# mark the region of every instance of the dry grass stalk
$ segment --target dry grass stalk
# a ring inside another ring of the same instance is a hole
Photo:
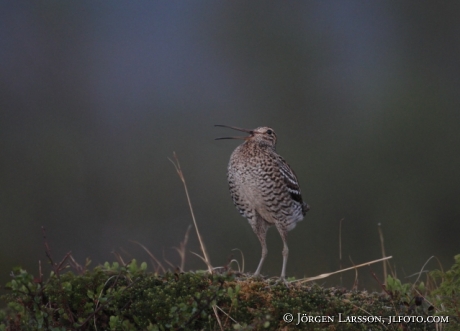
[[[383,261],[392,258],[392,256],[391,256],[383,258],[364,263],[358,265],[343,269],[333,272],[319,275],[317,276],[292,281],[289,283],[293,283],[298,282],[302,284],[303,283],[321,279],[329,277],[329,276],[351,270],[365,266],[367,266],[371,264]]]
[[[181,169],[179,161],[175,152],[174,153],[173,151],[174,161],[168,158],[174,166],[177,172],[179,177],[184,185],[184,189],[186,194],[187,201],[189,206],[192,218],[203,255],[202,260],[207,264],[208,270],[211,274],[213,271],[213,269],[209,258],[205,248],[204,243],[200,234],[195,217],[192,206],[187,187],[186,183],[185,178]],[[196,253],[193,254],[197,255]]]

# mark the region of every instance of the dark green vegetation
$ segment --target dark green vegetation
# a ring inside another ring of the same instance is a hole
[[[114,263],[96,267],[92,270],[70,263],[76,271],[71,273],[65,266],[57,267],[46,280],[40,274],[37,279],[22,269],[15,270],[7,286],[9,293],[2,298],[9,304],[0,313],[0,330],[225,330],[268,330],[291,329],[314,330],[406,330],[457,330],[460,316],[460,254],[454,266],[447,272],[436,271],[429,274],[427,284],[420,282],[415,285],[402,283],[398,280],[389,276],[383,293],[369,293],[365,291],[352,291],[341,288],[324,288],[309,283],[293,282],[288,288],[282,283],[277,283],[273,280],[254,279],[232,271],[211,275],[207,272],[167,273],[160,275],[145,271],[148,266],[144,262],[139,266],[135,260],[124,266]],[[423,316],[436,315],[449,316],[449,323],[440,324],[428,323],[339,323],[339,313],[343,321],[352,316],[379,316],[386,318],[393,316]],[[319,322],[303,322],[296,326],[299,313],[314,317],[331,316],[335,321]],[[292,313],[294,320],[289,325],[282,320],[285,313]],[[435,290],[427,289],[434,286]]]

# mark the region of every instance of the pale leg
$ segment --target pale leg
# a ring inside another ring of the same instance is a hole
[[[281,227],[276,226],[279,232],[283,242],[283,252],[282,250],[283,259],[282,270],[280,279],[285,280],[286,270],[287,263],[289,251],[287,244],[287,238],[286,240],[287,234],[287,233],[283,228],[282,230]]]
[[[256,276],[260,275],[261,269],[268,252],[266,242],[266,233],[269,226],[267,222],[266,222],[259,216],[258,216],[255,224],[251,225],[261,244],[262,250],[261,258],[259,264],[255,273],[254,272],[254,276]]]

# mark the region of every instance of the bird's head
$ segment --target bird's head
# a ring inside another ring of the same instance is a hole
[[[225,139],[243,139],[247,141],[256,143],[260,145],[264,145],[269,146],[275,148],[277,139],[275,133],[273,129],[269,127],[259,127],[255,129],[251,130],[234,127],[230,126],[222,125],[214,125],[216,126],[230,128],[235,130],[245,132],[250,134],[244,137],[240,136],[222,137],[216,138],[216,140]]]

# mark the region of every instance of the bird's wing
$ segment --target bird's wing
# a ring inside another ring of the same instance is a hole
[[[287,188],[293,200],[297,201],[301,204],[303,204],[300,187],[298,181],[297,177],[294,172],[286,162],[283,158],[279,157],[278,162],[279,168],[285,182],[287,186]]]

